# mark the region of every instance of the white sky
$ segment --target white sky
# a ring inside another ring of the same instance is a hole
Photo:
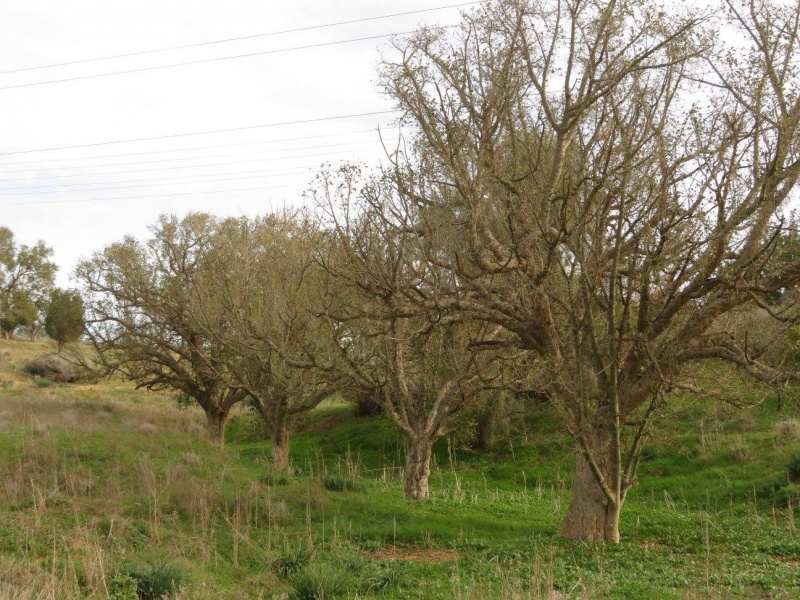
[[[141,238],[162,212],[206,211],[219,215],[257,214],[298,202],[320,165],[354,159],[377,165],[383,156],[376,127],[389,128],[394,116],[387,114],[137,142],[109,144],[63,150],[27,151],[390,110],[391,102],[379,94],[375,80],[380,51],[389,52],[388,38],[378,39],[118,75],[22,87],[15,86],[67,78],[411,31],[422,23],[450,25],[459,21],[458,7],[307,31],[73,65],[8,73],[18,69],[191,44],[452,5],[458,0],[347,0],[332,2],[321,0],[229,0],[225,2],[202,0],[24,0],[0,0],[0,83],[0,224],[11,228],[18,243],[31,244],[41,238],[55,250],[54,260],[60,265],[59,284],[65,287],[77,260],[130,233]]]

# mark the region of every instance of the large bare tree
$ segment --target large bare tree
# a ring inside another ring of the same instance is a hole
[[[377,402],[406,438],[405,495],[408,499],[420,500],[428,497],[432,445],[458,425],[457,414],[500,385],[504,373],[502,364],[506,348],[498,325],[477,320],[442,321],[439,312],[425,310],[408,301],[408,297],[426,297],[437,293],[439,276],[453,276],[426,260],[420,239],[413,227],[403,227],[404,215],[398,214],[399,221],[391,218],[391,189],[385,180],[362,181],[358,168],[344,168],[337,174],[321,173],[312,195],[327,216],[329,228],[335,240],[320,253],[320,262],[331,277],[328,302],[323,313],[339,352],[338,368],[348,380],[351,388]]]
[[[323,233],[303,214],[283,213],[259,218],[228,219],[222,222],[215,234],[202,277],[194,279],[188,292],[192,297],[192,314],[205,336],[234,359],[223,364],[209,359],[208,367],[230,386],[247,394],[269,428],[272,445],[272,465],[275,470],[286,471],[290,469],[289,436],[298,419],[341,388],[343,376],[330,367],[335,347],[320,316],[326,297],[325,276],[314,257],[325,243]]]
[[[232,357],[203,332],[193,315],[191,288],[193,281],[201,276],[214,234],[219,224],[210,215],[195,213],[182,218],[163,216],[151,230],[153,236],[143,244],[130,236],[109,246],[78,265],[76,275],[85,293],[86,331],[97,352],[97,360],[107,373],[117,373],[136,382],[137,386],[155,390],[168,389],[184,395],[201,406],[207,418],[209,436],[219,443],[223,443],[225,422],[232,407],[246,397],[246,392],[229,386],[218,374],[225,371]]]
[[[800,7],[795,3],[729,0],[714,6],[707,17],[677,12],[668,17],[662,5],[644,0],[597,2],[582,0],[499,0],[470,13],[456,31],[425,29],[396,44],[398,53],[385,58],[381,71],[384,90],[397,102],[407,136],[393,152],[392,198],[377,216],[385,227],[415,232],[437,273],[435,290],[402,295],[402,305],[441,315],[440,323],[477,320],[502,326],[522,350],[546,364],[548,376],[540,385],[558,408],[575,443],[577,462],[572,498],[558,533],[564,537],[619,541],[619,514],[635,476],[644,437],[659,402],[675,389],[703,390],[687,378],[693,363],[710,359],[728,361],[761,380],[774,380],[779,374],[750,351],[745,331],[720,326],[725,316],[753,303],[780,318],[764,301],[765,296],[799,280],[799,260],[776,260],[785,207],[800,177],[800,82],[797,59]]]

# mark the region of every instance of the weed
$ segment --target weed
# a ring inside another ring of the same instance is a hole
[[[277,575],[283,579],[287,579],[308,565],[311,558],[310,552],[306,548],[293,547],[284,549],[284,551],[273,562],[272,566]]]
[[[261,477],[260,481],[265,484],[271,486],[284,486],[289,484],[289,477],[286,473],[274,472],[270,471]]]
[[[364,486],[360,479],[348,477],[347,475],[334,474],[323,475],[321,479],[321,483],[326,490],[336,492],[352,491],[359,492],[364,490]]]
[[[782,446],[800,440],[800,421],[793,419],[789,419],[775,424],[773,431],[776,444]]]
[[[787,471],[790,483],[800,483],[800,452],[796,452],[789,460],[787,466]]]
[[[335,565],[325,562],[311,564],[297,574],[292,580],[293,588],[293,596],[298,600],[322,600],[345,595],[348,591],[351,581],[347,574]]]
[[[136,582],[136,594],[140,600],[158,600],[176,592],[184,586],[186,577],[183,569],[174,563],[162,562],[160,563],[153,563],[143,568],[139,567],[130,567],[119,571],[115,577],[128,578]]]

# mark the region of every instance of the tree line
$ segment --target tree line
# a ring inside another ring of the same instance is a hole
[[[698,364],[720,360],[769,385],[797,381],[797,373],[771,358],[769,347],[798,321],[797,294],[789,294],[800,278],[795,222],[788,215],[800,175],[800,75],[797,60],[800,7],[785,2],[726,0],[704,11],[637,0],[601,3],[578,0],[495,0],[467,13],[455,29],[425,28],[396,43],[396,53],[380,64],[380,88],[397,104],[405,137],[387,146],[387,167],[370,173],[355,165],[321,171],[307,196],[308,210],[256,218],[220,219],[203,214],[161,217],[146,242],[127,237],[82,262],[76,271],[87,303],[87,332],[104,367],[149,388],[175,390],[204,408],[212,437],[221,440],[226,417],[237,402],[250,401],[270,427],[274,468],[289,468],[288,439],[297,418],[333,393],[376,401],[406,438],[405,495],[415,500],[427,497],[432,443],[458,426],[465,410],[496,405],[507,395],[542,398],[552,403],[575,446],[576,471],[570,504],[558,532],[563,537],[619,541],[619,514],[635,478],[646,435],[670,398],[683,391],[725,398],[722,382],[704,380]]]

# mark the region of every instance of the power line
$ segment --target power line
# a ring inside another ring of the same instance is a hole
[[[287,148],[268,150],[259,150],[247,152],[239,152],[222,154],[199,156],[167,158],[130,162],[124,162],[106,163],[87,165],[68,166],[63,168],[94,168],[114,166],[129,166],[153,163],[159,163],[217,158],[223,158],[241,156],[249,156],[274,153],[283,153],[291,151],[312,149],[331,148],[339,146],[364,146],[366,142],[360,141],[355,142],[347,142],[332,144],[307,146],[295,148]],[[10,171],[2,171],[0,175],[3,176],[10,174],[33,172],[40,172],[42,169],[30,168]],[[305,155],[293,156],[279,157],[278,160],[286,158],[299,158]],[[56,167],[45,170],[52,170],[59,169],[59,167]]]
[[[298,186],[286,184],[288,185],[268,186],[262,186],[250,188],[246,188],[215,190],[208,190],[204,191],[146,195],[115,198],[72,199],[66,200],[60,200],[32,202],[0,203],[0,206],[18,206],[42,204],[61,204],[77,202],[93,202],[104,201],[108,202],[113,201],[137,199],[170,197],[196,195],[201,194],[224,193],[289,188],[294,188]]]
[[[266,174],[262,172],[259,174],[246,176],[218,177],[209,179],[193,181],[182,181],[171,183],[157,182],[159,183],[145,183],[133,185],[110,186],[106,187],[83,189],[78,189],[31,191],[4,193],[7,191],[0,189],[0,197],[32,195],[62,194],[116,190],[133,189],[145,187],[154,187],[174,185],[184,185],[201,184],[215,182],[262,178],[267,177],[294,176],[309,172],[307,169],[296,173],[274,174]]]
[[[181,175],[177,175],[154,179],[134,179],[105,182],[80,182],[65,185],[95,186],[113,184],[132,184],[152,182],[162,182],[166,184],[177,183],[181,183],[185,180],[191,180],[203,177],[212,177],[216,174],[210,174]],[[305,165],[301,166],[276,168],[272,169],[261,169],[220,173],[220,175],[238,175],[265,174],[265,176],[276,176],[306,173],[313,169],[318,168],[319,165]],[[11,192],[15,195],[26,193],[18,190],[52,189],[59,184],[56,183],[39,186],[23,186],[17,185],[10,188],[0,188],[0,194]],[[0,183],[8,183],[8,181],[0,181]],[[76,190],[79,191],[88,191],[86,190]],[[33,194],[38,192],[29,192]]]
[[[111,158],[159,154],[188,151],[223,148],[262,144],[271,144],[289,141],[294,141],[339,136],[345,136],[376,132],[375,128],[346,132],[340,132],[325,134],[318,134],[288,138],[282,138],[271,140],[262,140],[216,145],[197,146],[193,147],[162,150],[153,150],[141,152],[107,155],[98,155],[83,157],[76,157],[59,159],[62,161],[67,161],[90,160],[98,158]],[[11,163],[0,163],[0,167],[5,166],[17,166],[27,164],[50,163],[57,159],[48,158],[32,161],[26,161]],[[396,129],[398,126],[387,125],[384,129]]]
[[[244,54],[186,61],[164,65],[159,65],[88,75],[79,76],[0,87],[0,91],[82,80],[164,69],[243,58],[287,52],[306,49],[311,49],[384,38],[396,35],[405,35],[413,33],[411,30],[405,32],[393,33],[342,40],[285,48],[254,52]]]
[[[330,156],[340,154],[346,154],[350,152],[349,150],[342,150],[344,151],[315,153],[282,158],[241,160],[229,162],[224,162],[174,166],[105,172],[64,175],[57,175],[37,177],[38,180],[51,179],[64,179],[78,177],[86,177],[151,172],[185,169],[191,169],[237,165],[251,163],[259,163],[267,160],[276,161],[291,160],[301,158],[308,158],[320,156]],[[13,179],[0,180],[0,182],[7,183],[14,181],[26,181],[28,178],[11,178]]]
[[[205,46],[287,34],[296,33],[353,24],[442,10],[480,4],[476,1],[435,7],[343,21],[303,27],[217,40],[128,53],[51,64],[0,71],[0,75],[36,70],[124,58]]]
[[[313,123],[336,120],[396,113],[394,110],[376,111],[299,120],[279,122],[222,129],[208,130],[139,138],[134,138],[75,145],[7,152],[0,153],[0,156],[4,156],[63,150],[79,148],[104,146],[115,144],[178,138],[185,137],[238,131]]]

